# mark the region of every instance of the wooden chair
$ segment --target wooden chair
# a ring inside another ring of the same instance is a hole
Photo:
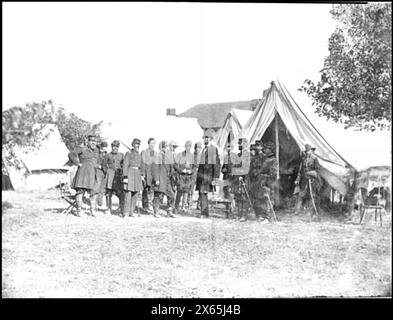
[[[360,219],[359,224],[361,224],[364,218],[366,210],[370,209],[374,210],[374,214],[375,224],[377,223],[377,219],[379,215],[380,222],[380,226],[382,226],[382,210],[385,210],[385,207],[386,203],[384,198],[383,200],[381,194],[377,194],[373,196],[376,200],[371,205],[367,195],[367,190],[363,189],[361,189],[361,194],[360,215]]]

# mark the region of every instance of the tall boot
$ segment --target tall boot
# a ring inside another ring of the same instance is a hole
[[[79,216],[80,216],[80,213],[82,209],[83,201],[83,192],[78,192],[76,195],[76,215]]]
[[[112,210],[112,193],[106,195],[106,199],[108,211],[109,214],[111,214]]]
[[[96,215],[97,198],[97,195],[91,195],[90,198],[90,212],[91,216],[95,217]]]
[[[298,197],[297,202],[295,208],[294,215],[296,215],[300,214],[302,203],[302,198],[300,197]]]
[[[241,216],[240,221],[243,222],[247,220],[246,206],[244,201],[242,199],[241,204]]]
[[[181,192],[177,192],[176,195],[175,205],[175,209],[178,210],[179,208],[180,203],[182,195],[182,193]],[[169,200],[168,202],[168,207],[169,205]]]
[[[189,205],[188,207],[189,199],[188,201],[189,197],[189,194],[186,192],[184,193],[183,194],[182,209],[186,211],[188,211]]]

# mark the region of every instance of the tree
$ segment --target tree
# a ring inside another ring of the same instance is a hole
[[[82,119],[71,113],[66,112],[63,108],[55,108],[52,101],[48,100],[40,103],[28,103],[24,108],[20,107],[14,107],[7,110],[2,113],[2,160],[8,166],[15,166],[19,168],[23,167],[23,163],[18,158],[16,154],[16,147],[29,151],[39,147],[49,134],[44,135],[42,129],[48,124],[55,124],[58,128],[62,139],[69,150],[73,149],[75,146],[80,145],[91,131],[92,127],[91,123]]]
[[[299,90],[304,92],[312,99],[318,115],[324,116],[336,122],[345,123],[345,128],[352,127],[361,130],[391,129],[391,101],[392,97],[391,86],[391,3],[369,3],[367,4],[343,4],[333,5],[332,15],[338,22],[336,29],[329,39],[329,56],[325,59],[323,68],[320,72],[321,79],[316,84],[312,81],[307,79]]]

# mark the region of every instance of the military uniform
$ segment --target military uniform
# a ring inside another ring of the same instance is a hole
[[[125,192],[124,209],[124,216],[132,215],[136,208],[138,193],[143,190],[141,171],[141,157],[138,151],[134,149],[126,153],[124,157],[123,166],[123,187]]]
[[[226,204],[226,216],[228,217],[232,210],[231,209],[231,204],[232,200],[231,191],[233,180],[232,170],[233,164],[233,159],[238,156],[237,155],[227,150],[227,151],[224,156],[223,163],[224,161],[221,171],[223,175],[223,179],[224,183],[223,188],[224,200],[225,198],[228,202]]]
[[[96,204],[96,195],[93,195],[93,188],[95,187],[96,179],[96,171],[99,165],[99,149],[95,146],[85,146],[81,147],[76,147],[73,151],[69,153],[69,158],[74,165],[78,166],[74,179],[71,187],[77,191],[76,197],[77,211],[77,215],[79,215],[79,212],[82,208],[83,193],[89,192],[90,196],[90,206],[91,214],[94,215]],[[89,135],[89,141],[91,140],[95,142],[95,138]]]
[[[234,194],[236,207],[237,207],[239,218],[245,220],[250,206],[248,196],[247,197],[249,182],[248,176],[250,165],[250,154],[248,150],[243,150],[238,153],[236,158],[234,158],[234,162],[232,168],[232,191]]]
[[[98,163],[98,167],[96,168],[96,172],[95,183],[92,192],[93,195],[97,195],[97,204],[102,207],[103,202],[103,198],[105,194],[106,189],[105,184],[105,168],[104,170],[105,162],[105,158],[107,154],[108,153],[104,150],[100,150],[99,155]]]
[[[194,164],[193,168],[192,177],[192,181],[188,199],[188,207],[190,207],[192,203],[192,200],[195,189],[199,164],[200,160],[201,152],[200,150],[199,152],[196,146],[199,145],[200,147],[200,149],[202,149],[202,145],[198,142],[195,146],[193,156],[193,160],[194,160],[193,164]],[[199,200],[198,198],[198,202],[197,209],[199,206]]]
[[[201,151],[200,163],[198,167],[196,186],[196,190],[199,191],[201,214],[203,216],[209,216],[208,203],[208,192],[213,192],[214,186],[212,185],[213,179],[218,179],[220,175],[220,170],[221,166],[219,157],[218,150],[215,146],[209,144]],[[213,137],[210,135],[211,139]]]
[[[171,177],[173,173],[173,162],[172,155],[171,151],[167,150],[162,150],[158,156],[158,161],[152,164],[152,182],[154,193],[153,206],[155,215],[159,213],[159,209],[163,199],[163,196],[166,195],[168,200],[168,215],[172,216],[175,195],[173,189],[171,181]],[[165,143],[164,145],[162,141],[160,144],[165,148]]]
[[[174,166],[174,168],[178,175],[177,188],[175,207],[177,209],[179,209],[180,201],[183,196],[183,201],[182,205],[183,209],[188,205],[188,197],[192,187],[193,183],[194,156],[191,152],[184,150],[176,155]]]
[[[144,188],[142,194],[142,207],[147,210],[153,210],[153,204],[154,192],[152,184],[152,164],[157,161],[158,153],[154,150],[149,148],[142,151],[141,155],[142,159],[142,172],[145,177],[145,183]]]
[[[254,161],[251,180],[252,178],[251,188],[251,192],[253,200],[253,206],[256,216],[263,219],[269,219],[269,213],[272,209],[270,205],[274,206],[274,192],[276,183],[277,173],[277,160],[273,152],[265,155],[258,155]]]
[[[107,203],[109,210],[113,209],[112,208],[112,195],[114,192],[119,199],[119,206],[121,212],[124,204],[124,198],[122,178],[123,177],[122,168],[124,159],[124,155],[119,152],[115,153],[111,152],[106,155],[103,168],[106,173],[105,180]]]
[[[99,152],[98,148],[93,149],[93,150],[86,146],[81,147],[77,147],[73,152],[70,152],[69,157],[72,162],[76,165],[80,165],[78,168],[74,178],[72,188],[76,189],[80,189],[93,190],[95,183],[95,171],[99,164]]]
[[[302,156],[297,178],[295,183],[298,184],[299,188],[298,200],[296,206],[296,213],[298,213],[302,205],[305,200],[307,201],[307,207],[309,210],[310,204],[312,201],[310,191],[310,183],[313,198],[318,212],[320,211],[319,209],[320,199],[319,194],[321,186],[320,167],[319,161],[315,155],[311,151],[310,153],[302,152]],[[315,149],[306,144],[306,149],[316,150]],[[310,211],[313,212],[314,208]]]

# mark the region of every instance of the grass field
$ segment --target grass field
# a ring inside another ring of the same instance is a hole
[[[220,211],[211,219],[200,219],[190,216],[157,219],[144,215],[135,218],[123,219],[117,216],[78,217],[61,215],[61,210],[67,206],[55,192],[39,193],[2,192],[2,293],[4,297],[242,297],[391,296],[391,218],[385,214],[382,228],[369,219],[364,225],[346,224],[334,217],[324,216],[320,222],[309,222],[307,218],[278,212],[280,222],[276,224],[260,224],[255,221],[240,222],[221,218]]]

